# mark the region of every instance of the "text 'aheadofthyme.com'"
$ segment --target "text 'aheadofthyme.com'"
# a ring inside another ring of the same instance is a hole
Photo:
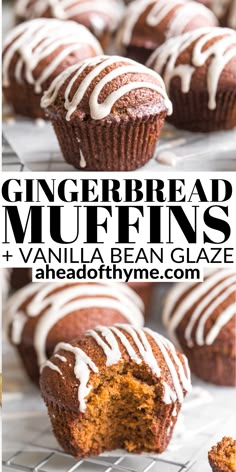
[[[171,179],[164,174],[158,179],[137,177],[136,173],[114,178],[114,174],[104,174],[103,178],[92,178],[90,173],[84,173],[82,178],[75,178],[73,174],[57,174],[57,178],[38,173],[37,178],[29,172],[28,177],[5,173],[1,185],[2,210],[1,215],[1,267],[11,267],[13,260],[15,267],[29,266],[33,268],[33,281],[78,280],[157,281],[191,281],[202,280],[204,267],[229,266],[235,262],[234,243],[235,238],[234,197],[234,190],[232,178],[228,173],[221,175],[204,173],[197,177],[190,175],[187,180],[178,175]]]

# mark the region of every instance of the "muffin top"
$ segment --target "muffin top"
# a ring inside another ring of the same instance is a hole
[[[17,0],[15,4],[15,14],[19,21],[23,21],[41,17],[56,18],[63,20],[73,20],[84,25],[88,28],[99,38],[105,31],[114,31],[119,23],[122,14],[121,3],[117,0]]]
[[[220,21],[223,26],[228,26],[232,28],[236,29],[236,4],[235,0],[196,0],[202,3],[212,10],[213,12]]]
[[[217,20],[213,13],[203,5],[194,2],[183,0],[136,0],[128,7],[127,12],[121,25],[118,35],[118,42],[122,46],[127,46],[132,45],[145,47],[153,49],[160,45],[169,38],[200,27],[217,25]]]
[[[171,113],[172,109],[171,104],[166,94],[164,82],[158,74],[132,60],[117,56],[107,56],[103,55],[89,59],[69,68],[55,79],[44,95],[41,102],[42,107],[58,113],[63,113],[68,121],[73,118],[100,120],[109,118],[118,120],[122,117],[124,119],[141,117],[163,112],[165,113]]]
[[[63,339],[72,339],[97,324],[108,324],[116,322],[126,322],[139,326],[143,326],[143,303],[137,294],[125,284],[104,282],[98,283],[70,283],[64,284],[59,283],[31,283],[14,294],[9,300],[6,307],[6,316],[9,321],[9,330],[11,342],[18,346],[24,341],[29,346],[33,345],[37,354],[38,365],[42,364],[47,358],[47,353],[52,351],[56,344]]]
[[[211,110],[215,110],[217,106],[217,93],[219,88],[222,90],[235,89],[236,77],[236,32],[232,29],[216,27],[212,28],[201,28],[169,40],[163,45],[156,49],[149,59],[147,65],[159,73],[163,76],[167,91],[171,91],[172,85],[181,89],[181,93],[187,93],[191,90],[206,90],[209,96],[208,107]]]
[[[127,372],[128,365],[139,366],[155,379],[160,379],[160,400],[167,404],[182,403],[186,393],[191,388],[189,367],[185,356],[177,352],[172,343],[162,336],[147,328],[141,328],[120,324],[109,327],[98,327],[85,333],[83,337],[70,343],[59,343],[56,348],[53,357],[42,366],[41,383],[40,381],[43,396],[60,403],[68,408],[82,412],[86,412],[86,400],[91,390],[96,388],[106,369],[114,366],[118,374],[122,375],[123,369]]]
[[[223,472],[234,472],[236,469],[236,441],[230,437],[224,437],[217,445],[212,447],[208,454],[209,461],[211,466]]]
[[[87,28],[72,21],[65,22],[57,19],[40,19],[42,18],[23,23],[14,28],[7,36],[4,42],[2,70],[3,70],[3,87],[9,86],[11,80],[21,83],[23,81],[34,86],[36,93],[40,93],[45,83],[50,82],[53,78],[67,67],[85,58],[101,54],[102,50],[100,45],[96,39]]]
[[[181,343],[187,344],[188,347],[217,345],[226,346],[228,350],[235,351],[236,307],[236,271],[233,269],[220,269],[208,272],[203,282],[199,283],[179,283],[168,294],[166,300],[163,315],[163,321],[171,336],[177,336]]]

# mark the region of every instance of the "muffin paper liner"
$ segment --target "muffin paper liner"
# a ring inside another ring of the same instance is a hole
[[[215,110],[209,110],[208,107],[209,96],[207,91],[191,91],[184,95],[177,86],[172,85],[170,93],[170,98],[173,104],[173,114],[167,119],[177,127],[191,131],[207,132],[231,129],[236,126],[236,87],[233,89],[224,91],[220,91],[217,93],[216,102],[217,106]]]
[[[46,386],[44,386],[42,395],[45,403],[48,409],[48,413],[50,418],[55,436],[62,448],[67,452],[78,458],[82,457],[86,457],[91,454],[82,450],[82,448],[76,446],[76,440],[73,434],[74,421],[81,419],[80,426],[83,425],[79,436],[81,439],[83,428],[86,435],[86,425],[88,420],[84,419],[84,415],[69,409],[47,398],[46,390]],[[167,447],[172,436],[173,431],[178,415],[174,416],[172,415],[174,407],[172,403],[171,405],[163,405],[163,411],[159,411],[157,415],[154,414],[154,419],[156,419],[156,424],[153,425],[153,432],[156,442],[156,451],[146,451],[149,452],[163,452]],[[103,452],[109,451],[109,449],[103,450],[96,449],[92,451],[93,455],[99,454]],[[181,406],[177,406],[178,411]],[[144,451],[136,451],[140,453]]]
[[[183,350],[186,355],[188,359],[191,371],[196,375],[203,380],[217,385],[230,386],[236,386],[236,360],[234,356],[228,356],[222,353],[214,351],[211,346],[207,346],[190,349],[186,349],[183,345]]]
[[[32,85],[28,84],[21,84],[14,82],[8,87],[4,87],[3,92],[7,102],[13,109],[15,113],[24,116],[37,119],[39,118],[46,119],[44,110],[40,107],[40,103],[42,94],[36,94]]]
[[[54,114],[49,115],[59,142],[64,158],[68,163],[81,170],[90,171],[127,171],[134,170],[142,166],[152,158],[154,154],[156,145],[163,123],[166,113],[163,112],[158,115],[148,116],[144,118],[140,118],[109,122],[105,121],[101,122],[90,119],[85,121],[80,120],[76,118],[67,122],[65,118]]]

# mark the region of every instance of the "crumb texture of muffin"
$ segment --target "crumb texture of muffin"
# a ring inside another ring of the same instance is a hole
[[[32,283],[15,293],[9,300],[5,310],[6,316],[9,321],[9,334],[11,343],[16,346],[28,374],[34,382],[38,382],[40,366],[52,355],[55,345],[61,341],[69,341],[75,337],[79,337],[88,329],[93,328],[97,325],[109,325],[115,323],[129,323],[139,326],[143,326],[143,303],[137,294],[125,284],[119,283],[70,283],[64,284],[59,283]]]
[[[163,313],[163,321],[172,339],[176,340],[188,358],[191,370],[199,377],[206,381],[221,385],[230,386],[236,385],[236,373],[235,369],[236,357],[235,335],[236,319],[236,273],[234,269],[219,269],[208,272],[203,282],[197,283],[179,283],[171,290],[167,296]]]
[[[208,458],[213,472],[236,472],[236,441],[230,437],[224,437],[217,445],[212,447],[208,454]]]
[[[212,26],[216,26],[218,23],[216,18],[212,12],[204,6],[195,2],[183,0],[135,0],[129,7],[119,29],[117,42],[124,51],[127,56],[140,62],[145,63],[148,58],[153,51],[171,37],[180,35],[188,31],[194,30],[200,27]]]
[[[49,18],[56,18],[62,20],[72,20],[87,27],[101,42],[103,46],[108,42],[108,37],[117,27],[122,15],[121,3],[116,0],[34,0],[17,0],[15,4],[15,14],[18,22],[20,22],[36,18],[44,17]]]
[[[118,324],[110,327],[100,327],[87,331],[83,337],[70,343],[61,343],[56,347],[53,357],[43,366],[40,383],[42,395],[47,407],[55,435],[63,449],[78,458],[98,454],[121,447],[132,453],[149,452],[163,452],[168,444],[182,403],[187,392],[191,389],[190,376],[186,358],[175,350],[174,346],[165,338],[147,328],[140,328]]]
[[[171,113],[172,107],[166,92],[164,83],[160,76],[146,67],[134,61],[117,56],[106,56],[102,55],[83,61],[78,65],[72,66],[54,80],[49,88],[44,94],[41,104],[46,110],[53,125],[65,159],[76,167],[88,170],[131,170],[139,167],[148,161],[153,156],[160,131],[167,113]]]
[[[231,29],[214,27],[216,28],[201,28],[196,31],[186,33],[178,37],[171,39],[155,51],[148,61],[147,65],[162,75],[168,92],[173,103],[173,113],[169,120],[178,127],[195,131],[205,132],[235,128],[236,122],[236,32]]]
[[[40,102],[43,91],[48,88],[54,78],[66,68],[86,58],[95,56],[101,54],[102,50],[100,45],[95,37],[83,26],[71,21],[66,22],[55,19],[40,19],[42,18],[23,23],[14,28],[7,36],[4,41],[2,69],[3,73],[3,91],[7,101],[13,108],[19,114],[36,118],[44,118],[44,112],[40,106]]]
[[[223,26],[227,26],[231,28],[236,29],[236,0],[197,0],[198,2],[203,4],[207,7],[212,10],[215,15],[219,20],[221,25]]]

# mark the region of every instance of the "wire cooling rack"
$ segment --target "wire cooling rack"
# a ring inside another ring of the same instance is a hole
[[[3,471],[17,471],[22,470],[32,472],[70,472],[74,471],[83,472],[156,472],[207,471],[207,451],[215,441],[215,430],[222,438],[222,434],[230,434],[235,418],[232,411],[233,401],[233,394],[232,389],[223,389],[220,394],[214,386],[211,392],[196,384],[186,402],[174,435],[169,447],[161,456],[125,454],[121,451],[116,451],[112,454],[78,460],[60,450],[52,433],[46,413],[42,410],[39,394],[35,392],[34,399],[32,396],[12,397],[10,403],[14,402],[13,411],[4,413],[4,409],[10,410],[9,399],[6,398],[6,406],[3,410]],[[19,411],[19,404],[24,409],[27,403],[29,409],[37,405],[38,410],[30,411]],[[199,468],[199,453],[203,453],[203,467]]]
[[[167,171],[171,172],[175,171],[236,171],[236,130],[206,134],[185,132],[186,131],[176,129],[172,126],[165,124],[156,151],[155,157],[137,172],[148,171]],[[15,167],[19,166],[21,171],[72,171],[77,170],[65,162],[62,155],[56,138],[50,123],[41,120],[37,121],[18,118],[15,120],[8,116],[3,123],[4,142],[3,149],[3,170],[8,171],[19,170]],[[14,161],[8,158],[14,156]],[[4,144],[8,142],[8,149]]]

